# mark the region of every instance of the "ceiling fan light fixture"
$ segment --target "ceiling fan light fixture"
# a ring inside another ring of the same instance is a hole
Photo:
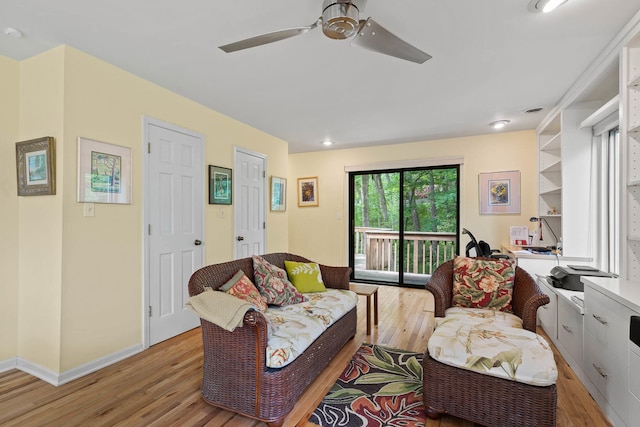
[[[528,7],[528,10],[532,12],[539,12],[548,13],[554,10],[561,5],[567,2],[569,0],[530,0]]]
[[[348,38],[356,34],[359,29],[359,12],[357,7],[351,2],[342,2],[335,0],[325,0],[323,5],[322,22],[323,33],[330,38],[340,40]]]
[[[506,125],[510,123],[510,120],[500,120],[492,122],[488,125],[490,126],[497,130],[500,129],[504,128]]]

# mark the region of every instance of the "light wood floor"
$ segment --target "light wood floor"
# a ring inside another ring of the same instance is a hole
[[[227,426],[265,427],[263,423],[212,407],[201,400],[199,391],[201,376],[202,348],[199,328],[154,346],[135,356],[57,388],[16,369],[0,374],[0,426],[7,426],[206,426],[216,427]],[[392,287],[381,287],[379,296],[380,310],[379,327],[374,329],[371,336],[365,336],[365,298],[360,296],[358,307],[358,332],[354,340],[350,341],[300,399],[285,421],[285,426],[313,426],[306,421],[362,342],[369,342],[416,351],[424,351],[433,323],[433,300],[430,293],[421,289],[400,289]],[[562,358],[556,353],[559,371],[558,388],[558,426],[603,426],[610,425],[596,404]],[[427,420],[426,427],[474,426],[473,424],[450,416],[444,416],[439,421]]]

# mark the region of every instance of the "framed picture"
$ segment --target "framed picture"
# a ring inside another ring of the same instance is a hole
[[[16,143],[17,192],[19,196],[52,195],[56,194],[55,171],[55,141],[53,137],[43,137],[40,138]]]
[[[232,205],[232,169],[210,165],[209,166],[209,204],[215,204]]]
[[[507,171],[503,172],[479,173],[479,188],[480,214],[520,214],[520,171]]]
[[[77,201],[88,203],[131,204],[131,191],[132,187],[131,174],[131,148],[97,141],[78,136],[78,167],[77,190]]]
[[[304,207],[319,206],[318,189],[318,177],[307,177],[305,178],[298,178],[298,207]]]
[[[281,177],[271,176],[271,211],[286,211],[286,179]]]

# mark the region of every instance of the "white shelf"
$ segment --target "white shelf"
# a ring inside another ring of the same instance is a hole
[[[560,172],[562,168],[562,161],[560,160],[555,161],[557,162],[552,163],[540,171],[540,173]]]
[[[631,187],[640,186],[640,180],[632,180],[627,183],[627,187]]]
[[[630,89],[639,90],[640,88],[640,75],[638,75],[636,76],[631,78],[627,86]]]
[[[626,131],[629,133],[636,133],[640,132],[640,123],[636,124],[634,124],[630,125],[629,129]]]
[[[640,241],[640,235],[628,235],[627,238],[628,241]]]
[[[547,195],[551,195],[560,194],[562,190],[562,188],[560,187],[556,187],[558,188],[555,188],[541,192],[540,193],[541,196]]]
[[[554,135],[539,149],[542,151],[547,151],[545,152],[553,151],[557,151],[561,149],[561,133],[558,133]]]

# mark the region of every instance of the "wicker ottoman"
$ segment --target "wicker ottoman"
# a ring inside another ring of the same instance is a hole
[[[443,414],[448,414],[486,426],[505,427],[509,426],[520,427],[556,427],[557,390],[555,384],[544,387],[530,385],[443,364],[431,358],[427,352],[423,360],[423,400],[429,418],[436,419]]]

